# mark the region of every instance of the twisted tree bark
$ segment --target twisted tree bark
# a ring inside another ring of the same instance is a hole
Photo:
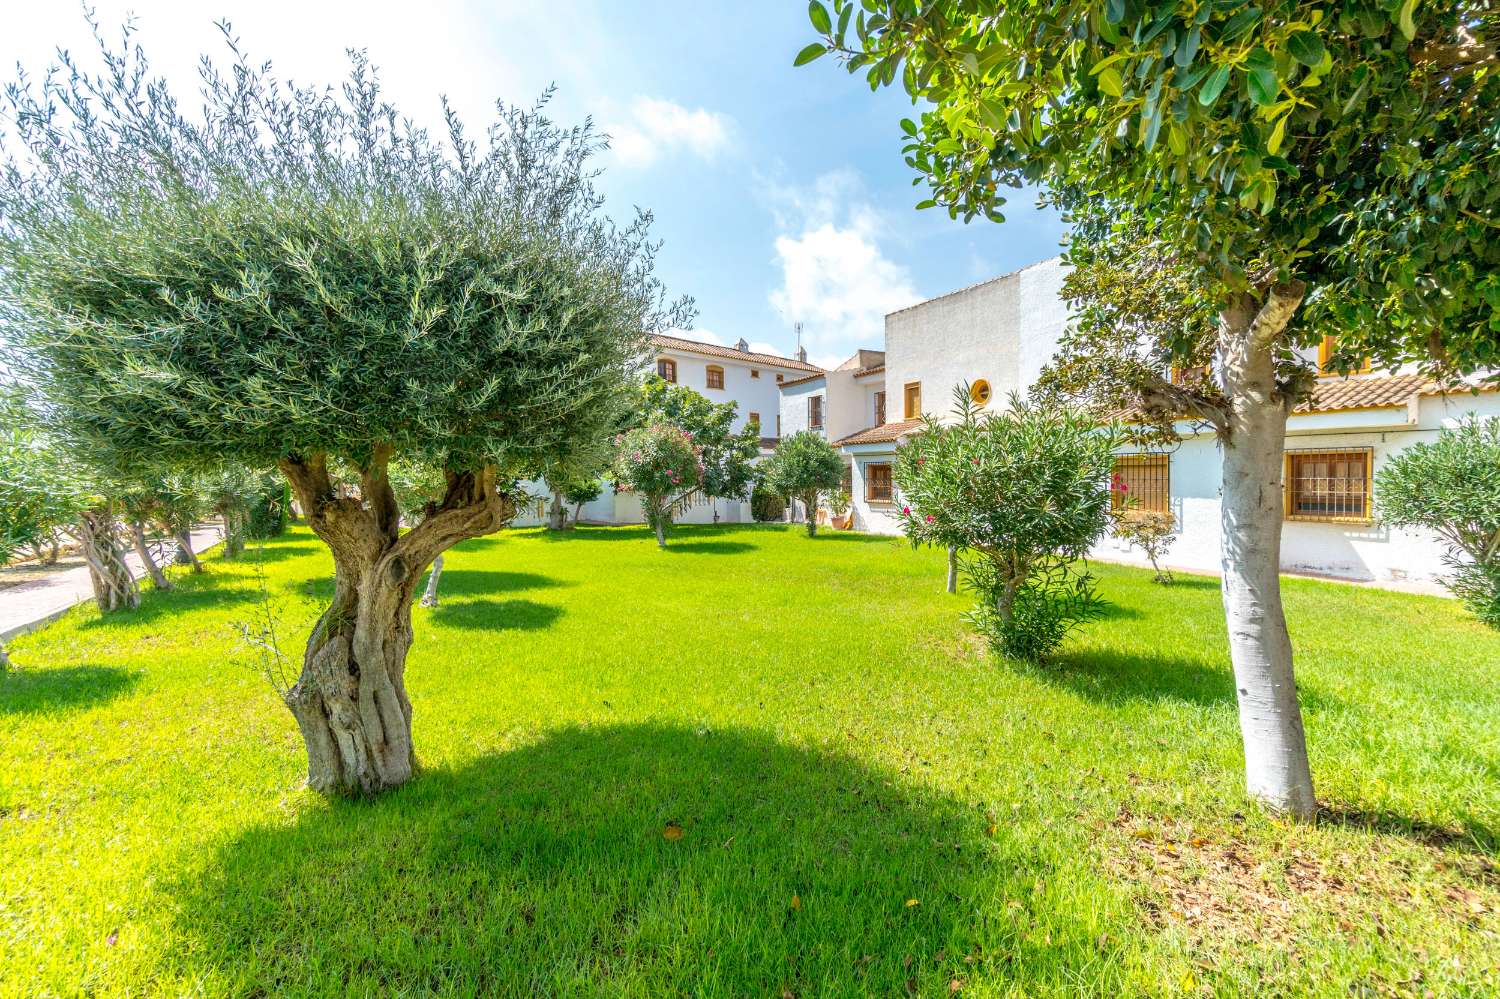
[[[106,508],[97,508],[82,512],[70,531],[80,543],[83,555],[90,569],[90,576],[96,602],[102,612],[106,613],[126,607],[135,608],[139,602],[139,594],[135,579],[125,562],[123,550],[117,534],[117,523],[113,511]]]
[[[145,536],[143,524],[138,520],[132,520],[130,527],[132,543],[138,557],[141,561],[152,582],[153,588],[159,591],[166,591],[172,589],[172,583],[167,578],[161,568],[152,557]]]
[[[179,564],[191,565],[193,573],[202,573],[204,569],[192,546],[191,532],[187,529],[176,532],[175,537],[178,547],[175,561]]]
[[[411,705],[404,686],[404,664],[412,641],[411,606],[415,588],[425,568],[455,542],[497,531],[515,512],[510,496],[497,490],[494,467],[449,475],[445,498],[405,535],[399,532],[399,510],[385,470],[389,452],[379,448],[361,475],[361,498],[339,497],[328,474],[326,455],[280,461],[312,529],[329,545],[335,563],[335,592],[329,607],[314,627],[306,648],[301,676],[284,697],[301,730],[308,755],[308,784],[323,793],[375,793],[404,783],[414,773],[415,757],[411,734]]]
[[[1279,573],[1279,550],[1282,526],[1282,463],[1287,419],[1295,399],[1278,388],[1273,347],[1305,293],[1299,282],[1272,286],[1262,303],[1248,296],[1241,296],[1221,313],[1219,342],[1225,394],[1230,404],[1222,459],[1222,586],[1245,757],[1248,794],[1275,810],[1304,820],[1316,816],[1316,806],[1294,673],[1292,649],[1281,600]]]

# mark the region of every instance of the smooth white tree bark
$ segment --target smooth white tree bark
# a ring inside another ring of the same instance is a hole
[[[434,558],[423,595],[420,602],[422,606],[433,608],[439,606],[438,586],[444,563],[443,555],[439,554]]]
[[[947,569],[946,592],[950,594],[956,593],[958,568],[957,561],[957,547],[949,545],[947,549]]]
[[[1282,470],[1286,423],[1292,401],[1277,392],[1274,345],[1302,299],[1301,285],[1275,285],[1262,303],[1243,295],[1222,312],[1219,343],[1224,392],[1230,406],[1222,466],[1222,589],[1245,756],[1247,792],[1270,808],[1304,820],[1316,816],[1316,806],[1294,673],[1292,648],[1281,601],[1279,555],[1283,514]]]

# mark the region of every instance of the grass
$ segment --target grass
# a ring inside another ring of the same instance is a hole
[[[211,558],[207,573],[103,621],[87,607],[12,645],[21,670],[0,682],[0,994],[13,995],[969,995],[1493,995],[1500,987],[1500,641],[1450,601],[1295,579],[1284,582],[1324,822],[1303,828],[1270,820],[1243,799],[1237,723],[1216,582],[1189,576],[1167,589],[1133,568],[1097,567],[1112,611],[1071,638],[1055,664],[1034,670],[988,659],[957,618],[967,599],[943,594],[943,555],[864,535],[802,536],[799,528],[682,528],[661,553],[643,529],[520,530],[468,543],[449,555],[441,608],[418,609],[408,676],[422,776],[380,800],[327,802],[300,788],[304,762],[295,726],[231,624],[256,616],[264,587],[292,657],[330,587],[325,550],[301,529],[236,563]]]

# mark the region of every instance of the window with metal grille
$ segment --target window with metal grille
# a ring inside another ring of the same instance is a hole
[[[706,370],[707,375],[706,380],[706,387],[712,389],[724,389],[724,372],[723,368],[713,365],[709,365]]]
[[[665,358],[658,359],[657,371],[658,375],[664,380],[671,383],[677,382],[677,371],[675,361]]]
[[[874,393],[874,424],[878,426],[886,423],[886,393],[882,391]]]
[[[1367,522],[1371,517],[1372,450],[1368,448],[1295,451],[1287,452],[1284,472],[1285,516],[1288,520]]]
[[[815,395],[808,398],[808,421],[810,429],[821,429],[823,425],[823,396]]]
[[[887,463],[873,463],[864,465],[865,492],[866,500],[873,502],[890,502],[893,494],[891,466]]]
[[[1166,454],[1132,454],[1116,456],[1111,483],[1111,506],[1113,510],[1126,509],[1133,512],[1170,513],[1170,456]]]

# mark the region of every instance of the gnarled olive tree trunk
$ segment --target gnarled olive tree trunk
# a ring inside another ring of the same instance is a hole
[[[167,578],[161,568],[152,557],[145,535],[143,523],[138,520],[132,520],[130,530],[133,546],[152,582],[154,590],[163,591],[172,589],[172,584]]]
[[[90,569],[91,581],[96,602],[100,610],[105,613],[126,607],[135,608],[139,602],[139,594],[135,579],[124,558],[124,550],[119,538],[117,521],[112,510],[105,508],[97,508],[82,512],[69,530],[80,543],[83,555]]]
[[[194,573],[201,573],[205,571],[192,545],[191,531],[187,530],[181,530],[176,532],[174,536],[177,543],[177,549],[175,560],[177,564],[190,565]]]
[[[1281,600],[1279,558],[1283,513],[1282,473],[1287,417],[1296,400],[1278,387],[1273,348],[1302,299],[1303,286],[1296,283],[1272,286],[1262,302],[1242,295],[1221,312],[1219,341],[1224,389],[1229,409],[1222,465],[1222,588],[1245,755],[1248,793],[1271,808],[1302,819],[1315,816],[1316,806],[1293,667],[1292,649]]]
[[[497,531],[514,513],[511,497],[497,490],[494,467],[449,475],[445,498],[405,535],[399,532],[399,510],[385,471],[388,454],[379,450],[361,476],[361,498],[339,497],[328,474],[326,456],[280,462],[312,530],[330,546],[335,566],[335,591],[330,605],[314,627],[306,648],[301,676],[284,697],[300,727],[308,754],[308,785],[324,793],[373,793],[402,784],[412,776],[415,764],[411,732],[411,707],[404,684],[405,658],[412,642],[411,607],[415,587],[426,567],[453,543]]]

